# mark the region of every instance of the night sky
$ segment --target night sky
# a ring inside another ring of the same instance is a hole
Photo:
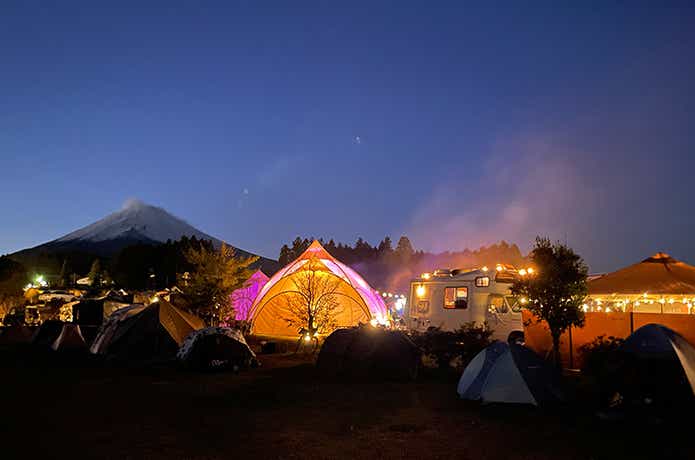
[[[0,254],[48,241],[118,210],[127,199],[136,197],[169,210],[205,232],[262,255],[276,257],[281,244],[301,234],[330,237],[352,243],[359,235],[374,243],[386,235],[408,234],[416,247],[437,251],[473,247],[505,239],[527,250],[536,233],[566,241],[584,256],[593,271],[612,270],[661,250],[695,263],[695,191],[695,7],[648,7],[658,2],[576,2],[586,8],[556,8],[558,2],[536,3],[534,8],[494,2],[304,2],[300,1],[196,2],[111,2],[20,2],[2,1],[0,13]]]

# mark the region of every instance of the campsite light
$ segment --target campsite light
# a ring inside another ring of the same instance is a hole
[[[401,297],[396,301],[395,305],[396,311],[397,309],[399,311],[403,309],[405,303],[405,299],[402,297]]]
[[[416,289],[416,293],[417,297],[422,298],[425,296],[426,290],[424,286],[423,285],[419,285]]]
[[[429,273],[423,273],[421,276],[423,279],[428,280],[431,278],[431,274]]]
[[[500,272],[504,270],[505,269],[501,266],[503,265],[497,265],[496,268],[497,271]]]
[[[524,276],[528,273],[527,272],[526,270],[522,268],[522,269],[519,270],[519,274],[522,276]]]
[[[535,270],[531,267],[528,267],[526,271],[527,271],[527,273],[531,275],[534,274]]]
[[[483,266],[482,269],[483,272],[487,272],[489,270],[487,266]]]
[[[307,333],[304,337],[305,342],[310,342],[311,340],[311,336],[308,334]]]

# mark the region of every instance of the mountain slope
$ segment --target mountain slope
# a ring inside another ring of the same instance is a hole
[[[197,229],[181,219],[169,213],[164,209],[146,204],[138,200],[129,200],[123,208],[93,223],[54,240],[32,248],[22,250],[10,255],[11,258],[25,265],[29,270],[44,273],[53,273],[58,270],[64,256],[68,254],[84,261],[91,260],[96,256],[103,257],[111,257],[124,248],[136,244],[161,244],[169,240],[175,241],[184,236],[213,241],[214,247],[221,247],[222,241]],[[270,274],[279,268],[276,261],[261,257],[254,265]],[[237,254],[244,257],[255,255],[249,252],[235,247]]]
[[[123,208],[94,223],[70,233],[53,241],[57,243],[63,243],[80,240],[95,243],[123,238],[164,243],[168,240],[176,240],[185,235],[189,237],[194,236],[199,239],[211,240],[217,246],[221,245],[221,241],[195,228],[183,220],[176,217],[161,208],[149,205],[137,200],[129,200]]]

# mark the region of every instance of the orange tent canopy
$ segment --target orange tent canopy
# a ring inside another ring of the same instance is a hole
[[[695,295],[695,267],[677,260],[665,253],[659,252],[654,255],[640,262],[588,282],[589,295],[600,295],[623,294],[628,295],[647,293],[651,295]]]

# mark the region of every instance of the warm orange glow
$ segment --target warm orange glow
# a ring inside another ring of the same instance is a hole
[[[417,297],[422,298],[425,296],[426,292],[426,290],[424,286],[423,285],[419,285],[416,289],[416,293]]]
[[[431,278],[431,274],[429,273],[423,273],[421,276],[423,279],[428,280]]]
[[[524,276],[528,273],[527,272],[526,270],[522,268],[522,269],[519,270],[519,274],[522,276]]]
[[[533,275],[535,271],[534,268],[530,267],[526,269],[527,273]]]

